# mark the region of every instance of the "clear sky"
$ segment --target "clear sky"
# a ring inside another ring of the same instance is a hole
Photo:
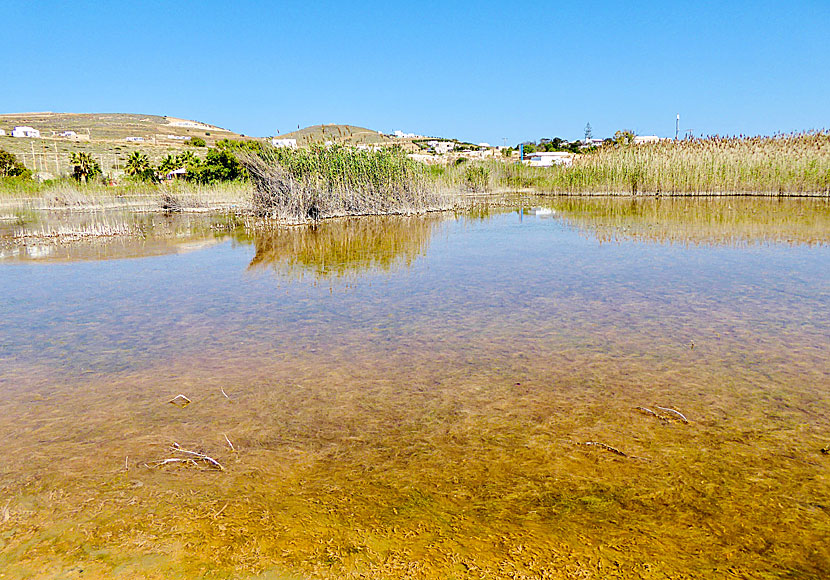
[[[501,144],[548,137],[581,138],[588,121],[596,138],[626,127],[640,134],[674,135],[675,115],[681,113],[681,131],[697,134],[759,134],[830,127],[830,1],[660,1],[488,2],[433,1],[297,2],[229,0],[108,2],[3,0],[0,4],[0,113],[35,111],[146,113],[195,119],[249,135],[263,136],[317,123],[349,123],[389,132],[396,130]]]

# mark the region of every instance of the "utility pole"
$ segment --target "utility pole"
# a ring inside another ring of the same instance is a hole
[[[676,116],[676,131],[675,140],[677,141],[679,138],[679,124],[680,116],[678,113]]]

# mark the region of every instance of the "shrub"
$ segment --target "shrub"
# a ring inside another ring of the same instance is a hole
[[[31,178],[31,171],[18,161],[15,155],[0,149],[0,177],[12,177]]]
[[[468,189],[472,191],[487,191],[489,187],[490,171],[488,167],[480,165],[466,167],[465,173],[465,183]]]

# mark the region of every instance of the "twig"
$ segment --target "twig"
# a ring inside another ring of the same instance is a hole
[[[680,412],[670,408],[666,408],[658,406],[655,407],[658,409],[670,413],[674,415],[682,421],[687,424],[689,423],[689,420]]]
[[[613,453],[619,455],[623,457],[628,457],[627,454],[609,445],[599,442],[592,441],[588,441],[581,444],[588,446],[595,446]]]
[[[228,507],[229,503],[226,503],[220,510],[213,514],[212,518],[214,519],[216,518]]]
[[[657,413],[648,408],[640,406],[634,408],[646,414],[653,416],[661,421],[666,422],[668,421],[668,418]]]
[[[224,390],[223,387],[220,387],[220,390],[223,395],[228,401],[233,402],[232,400],[227,394]]]
[[[177,406],[183,408],[190,404],[191,400],[183,394],[179,394],[168,402]]]
[[[223,435],[230,448],[232,452],[236,453],[237,451],[233,444],[232,443],[229,439],[226,434],[223,433]]]
[[[175,463],[181,463],[190,464],[194,466],[198,466],[195,460],[190,458],[168,458],[161,460],[146,465],[154,467],[159,467],[170,464]]]
[[[217,461],[211,457],[199,452],[188,450],[181,448],[178,444],[174,442],[171,446],[174,452],[182,453],[193,456],[209,464],[209,465],[222,471],[224,471],[224,467]]]

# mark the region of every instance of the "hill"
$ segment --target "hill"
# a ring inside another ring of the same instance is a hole
[[[365,145],[385,145],[398,144],[408,151],[418,151],[419,147],[413,143],[413,138],[399,138],[383,134],[368,128],[344,124],[323,124],[310,126],[287,134],[278,135],[278,138],[296,139],[298,146],[319,145],[330,143],[350,146]]]
[[[0,114],[0,128],[6,132],[6,136],[0,136],[0,148],[14,154],[31,169],[45,178],[49,178],[70,173],[69,154],[73,152],[88,152],[98,160],[106,174],[116,175],[122,172],[123,165],[130,154],[137,150],[147,154],[153,163],[157,163],[168,154],[176,154],[188,148],[198,154],[205,149],[192,146],[186,138],[200,137],[210,146],[223,139],[244,139],[244,136],[213,125],[196,121],[164,116],[114,113],[92,114],[37,112],[37,113]],[[30,126],[40,131],[41,139],[13,138],[10,133],[15,126]],[[61,136],[66,132],[74,132],[75,135]]]

